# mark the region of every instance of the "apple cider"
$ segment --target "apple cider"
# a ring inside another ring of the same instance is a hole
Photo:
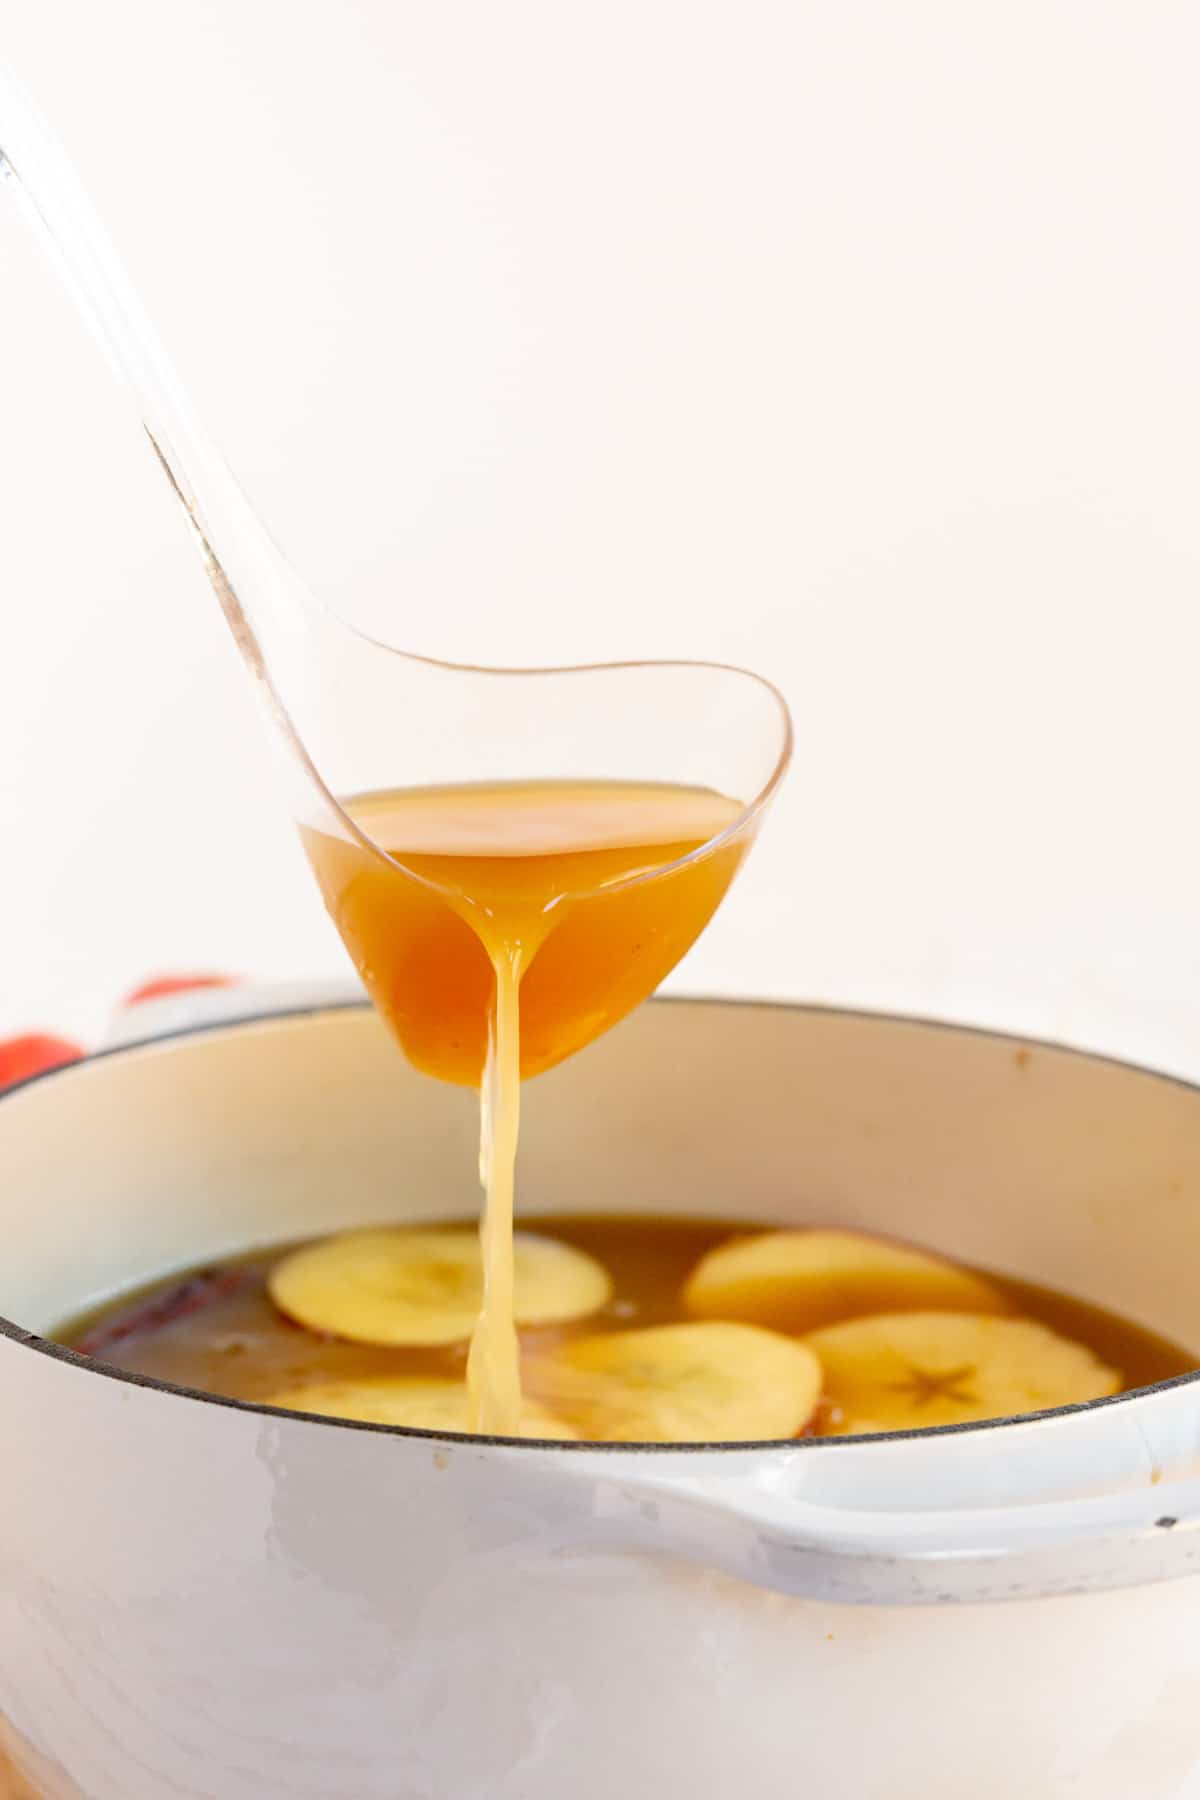
[[[372,847],[311,829],[304,831],[305,846],[332,917],[374,1004],[417,1069],[444,1080],[479,1088],[484,1076],[499,963],[510,966],[520,990],[519,1075],[532,1078],[586,1045],[648,997],[699,936],[724,896],[746,847],[744,837],[695,855],[737,822],[740,804],[704,789],[611,782],[535,783],[399,790],[349,800],[344,807]]]
[[[812,1226],[788,1229],[713,1219],[559,1215],[533,1221],[516,1234],[514,1299],[523,1391],[517,1434],[536,1439],[678,1443],[746,1442],[959,1424],[1071,1404],[1169,1379],[1196,1367],[1192,1354],[1128,1320],[1058,1292],[963,1266],[931,1252],[858,1231]],[[110,1365],[194,1390],[319,1415],[445,1432],[472,1428],[466,1379],[469,1341],[482,1293],[482,1251],[469,1221],[359,1230],[187,1273],[64,1329],[62,1340]]]
[[[716,910],[747,847],[739,803],[709,790],[659,784],[542,782],[380,791],[344,803],[362,840],[306,829],[304,842],[329,910],[375,1005],[413,1064],[433,1077],[481,1087],[481,1179],[485,1189],[483,1290],[468,1374],[475,1427],[510,1435],[518,1429],[521,1406],[518,1347],[513,1321],[513,1205],[520,1083],[583,1047],[645,999],[688,949]]]

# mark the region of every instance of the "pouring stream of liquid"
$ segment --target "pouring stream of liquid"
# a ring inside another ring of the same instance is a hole
[[[520,1116],[519,988],[523,950],[512,943],[492,954],[497,986],[489,1026],[489,1047],[481,1098],[480,1180],[486,1197],[481,1231],[484,1278],[482,1306],[468,1357],[467,1377],[471,1400],[471,1430],[512,1437],[520,1434],[521,1388],[519,1345],[514,1319],[514,1265],[513,1242],[515,1175]]]

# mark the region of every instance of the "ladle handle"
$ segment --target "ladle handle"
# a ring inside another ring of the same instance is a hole
[[[0,172],[117,373],[134,389],[146,428],[158,443],[169,436],[172,426],[190,436],[196,431],[194,420],[183,425],[188,409],[180,384],[129,279],[74,170],[31,97],[10,69],[0,64]]]
[[[278,553],[218,451],[209,440],[113,246],[72,165],[32,98],[9,67],[0,64],[0,173],[119,378],[132,390],[146,431],[189,522],[234,635],[278,723],[291,734],[268,677],[263,653],[242,604],[243,595],[254,594],[254,611],[284,617],[286,572]]]

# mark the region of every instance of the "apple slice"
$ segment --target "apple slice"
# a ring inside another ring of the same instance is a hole
[[[741,1321],[800,1336],[838,1321],[874,1313],[941,1310],[999,1314],[1009,1310],[1001,1293],[981,1276],[928,1253],[864,1233],[834,1229],[808,1228],[770,1232],[734,1239],[716,1247],[701,1260],[686,1283],[682,1300],[688,1313],[697,1318]]]

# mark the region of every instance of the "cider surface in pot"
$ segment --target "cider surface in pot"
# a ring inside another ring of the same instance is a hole
[[[539,1218],[518,1232],[515,1293],[525,1402],[520,1429],[526,1437],[601,1441],[730,1442],[903,1429],[1005,1416],[1082,1401],[1176,1377],[1197,1366],[1193,1355],[1129,1320],[1057,1291],[963,1267],[933,1253],[839,1228],[758,1229],[709,1219],[563,1216]],[[473,1225],[437,1223],[353,1232],[310,1245],[287,1246],[173,1278],[64,1327],[59,1340],[118,1368],[218,1396],[435,1431],[467,1430],[466,1353],[483,1278],[478,1237]]]

